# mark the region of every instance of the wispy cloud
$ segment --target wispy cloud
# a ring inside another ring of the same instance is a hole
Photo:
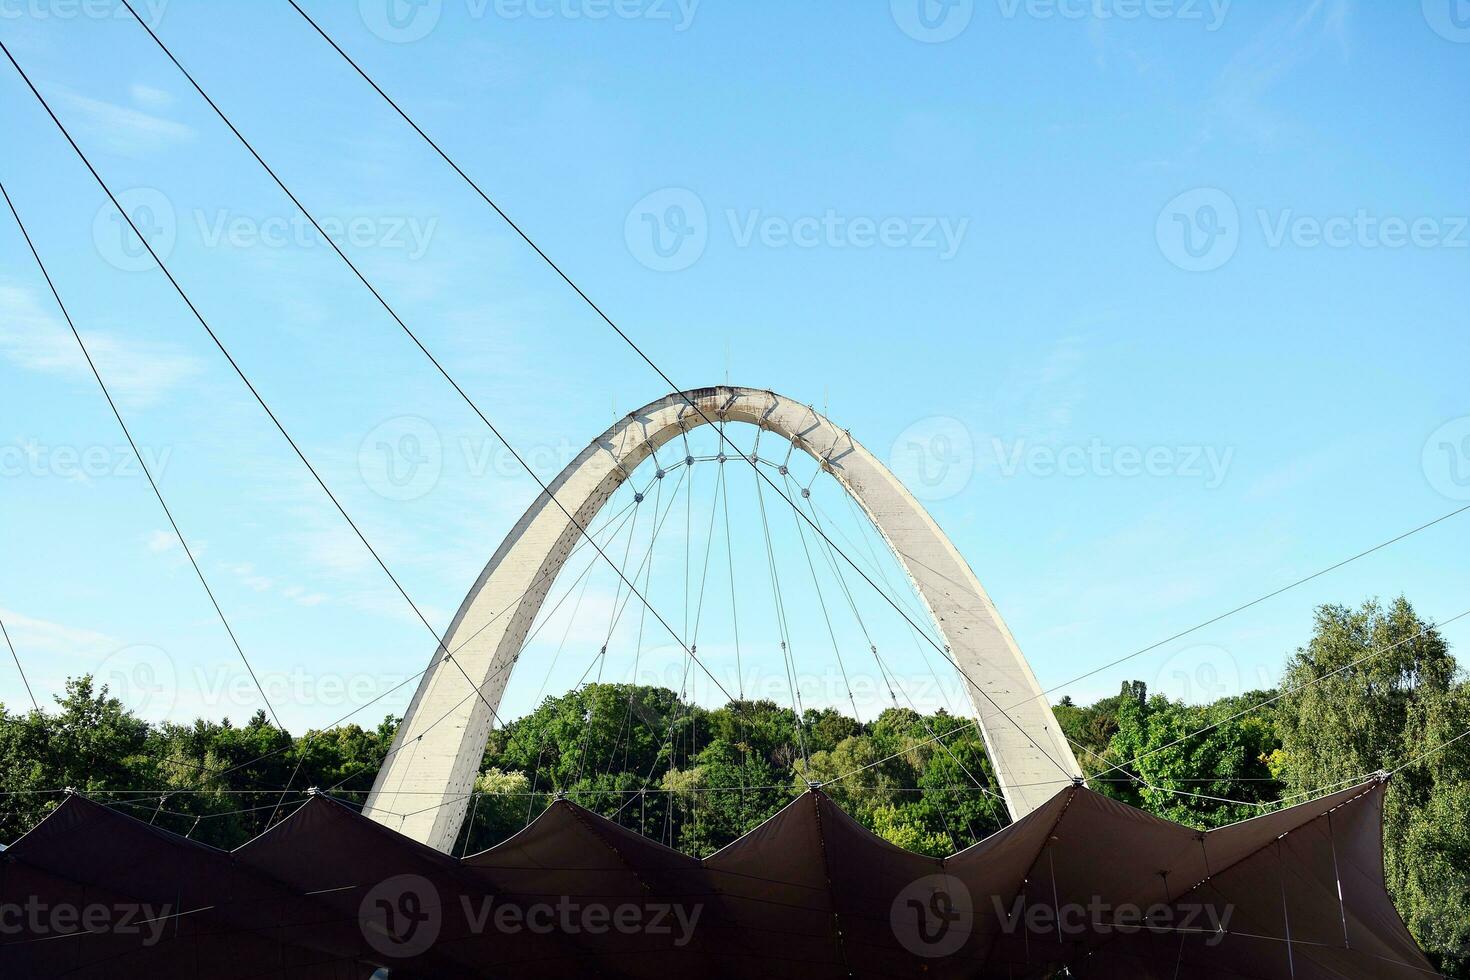
[[[78,655],[100,655],[110,652],[118,646],[118,642],[105,634],[85,628],[80,628],[25,615],[13,609],[0,610],[11,638],[18,650],[24,650],[32,661],[39,655],[74,657]]]
[[[81,381],[89,380],[90,370],[62,318],[43,309],[32,290],[0,281],[0,357],[25,370]],[[135,407],[154,403],[202,371],[201,361],[172,345],[135,341],[112,334],[83,330],[84,338],[105,381],[119,399]]]
[[[1269,95],[1298,67],[1326,50],[1334,50],[1344,62],[1352,55],[1349,30],[1352,8],[1351,0],[1314,0],[1278,14],[1258,35],[1227,62],[1216,81],[1206,109],[1208,123],[1198,136],[1201,144],[1218,135],[1217,126],[1232,135],[1267,144],[1281,143],[1291,133],[1292,120],[1273,107]]]
[[[162,110],[169,108],[174,102],[174,97],[169,93],[157,88],[141,83],[133,83],[129,89],[130,95],[135,104],[145,109]]]
[[[177,537],[171,532],[160,529],[156,529],[149,534],[145,543],[146,550],[151,554],[163,554],[171,551],[178,546]]]
[[[111,152],[128,157],[142,157],[195,139],[195,131],[188,125],[165,118],[150,111],[166,107],[173,100],[165,92],[142,85],[133,85],[130,94],[139,107],[122,105],[72,93],[65,94],[64,100],[80,117],[82,124]]]

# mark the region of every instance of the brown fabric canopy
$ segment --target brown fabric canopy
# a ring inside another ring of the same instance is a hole
[[[1031,980],[1057,976],[1143,980],[1343,980],[1434,976],[1387,896],[1382,865],[1382,782],[1374,782],[1206,834],[1169,823],[1080,787],[1068,789],[1021,821],[944,861],[904,851],[871,834],[820,791],[808,792],[743,838],[700,862],[563,800],[555,803],[521,833],[485,852],[459,860],[422,846],[319,794],[256,840],[228,853],[192,842],[75,795],[0,857],[0,977],[187,977],[364,980],[383,967],[395,978],[602,976],[667,980],[676,973],[716,977],[821,978],[943,977]]]

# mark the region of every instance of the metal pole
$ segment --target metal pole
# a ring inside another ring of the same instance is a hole
[[[1332,852],[1337,891],[1339,902],[1345,949],[1351,949],[1349,938],[1344,894],[1338,859],[1332,822],[1332,815],[1330,811],[1327,816],[1329,836]]]
[[[1285,935],[1288,957],[1289,970],[1291,978],[1295,980],[1294,957],[1292,946],[1290,920],[1283,861],[1281,857],[1282,841],[1278,838],[1277,842],[1278,860],[1278,871],[1283,907],[1283,914],[1285,926]]]

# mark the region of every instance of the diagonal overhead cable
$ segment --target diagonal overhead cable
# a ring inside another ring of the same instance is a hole
[[[294,0],[286,0],[298,13],[392,108],[445,162],[577,295],[605,323],[634,351],[705,424],[713,425],[714,421],[672,378],[655,363],[629,335],[479,186]],[[1078,775],[1063,765],[978,684],[951,655],[950,651],[926,635],[910,615],[869,575],[831,540],[759,466],[742,452],[723,430],[718,429],[721,441],[752,466],[758,478],[768,486],[876,592],[938,651],[943,658],[1009,723],[1069,779]],[[464,395],[458,384],[434,361],[447,380]],[[663,618],[650,606],[656,617]],[[720,689],[729,696],[721,684]],[[701,669],[710,672],[700,663]]]
[[[0,191],[59,309],[125,437],[174,533],[248,673],[278,729],[282,728],[279,717],[257,676],[236,635],[163,495],[154,475],[139,450],[131,432],[99,371],[54,282],[15,206],[1,183]]]
[[[1376,648],[1342,666],[1310,679],[1294,688],[1287,688],[1285,684],[1280,692],[1241,709],[1227,716],[1142,753],[1125,762],[1113,764],[1094,778],[1100,778],[1114,771],[1121,771],[1131,776],[1127,767],[1134,767],[1139,761],[1181,744],[1270,705],[1334,677],[1344,674],[1361,665],[1384,655],[1406,644],[1427,636],[1439,628],[1470,616],[1470,608],[1457,614],[1423,626],[1416,632],[1381,647]]]
[[[586,538],[587,532],[581,521],[577,519],[526,462],[469,395],[366,277],[335,242],[323,230],[315,218],[214,101],[210,97],[146,22],[138,16],[127,0],[122,0],[123,4],[152,39],[229,129],[322,236],[391,317],[463,400],[482,421],[496,438],[514,457],[539,486],[541,490],[576,528]],[[689,406],[708,424],[713,424],[711,419],[660,370],[598,307],[511,220],[443,153],[440,149],[439,154],[487,201],[554,270],[595,310],[612,326],[614,330],[658,372],[665,382],[675,389]],[[619,577],[629,590],[654,616],[665,630],[690,654],[691,658],[729,700],[736,700],[714,674],[694,653],[692,649],[673,629],[664,617],[637,588],[620,566],[593,540],[592,545],[602,559],[617,572]],[[1041,753],[1069,778],[1075,775],[1059,762],[1021,726],[972,679],[949,654],[949,651],[930,641],[945,659],[960,672],[970,684],[975,689]],[[751,464],[759,478],[763,480],[819,534],[832,546],[836,547],[826,536],[775,483],[752,462]],[[843,554],[845,560],[917,630],[918,627],[903,609],[893,600],[847,556]],[[437,145],[404,114],[398,109],[400,115],[438,151]],[[364,74],[364,78],[397,109],[396,104]],[[739,450],[721,429],[719,438],[733,449]],[[298,12],[315,26],[308,16],[297,7]],[[350,63],[357,67],[346,54],[337,49]],[[336,48],[335,43],[323,33],[323,37]]]
[[[1045,696],[1132,660],[1142,655],[1221,621],[1379,551],[1470,510],[1470,503],[1417,526],[1312,573],[1304,576],[1197,624],[1139,649],[1108,663],[1053,686],[1041,694]],[[1017,702],[1017,707],[1027,702]]]
[[[340,514],[428,631],[435,637],[438,650],[457,667],[497,719],[498,715],[480,690],[446,648],[443,640],[351,517],[223,343],[122,205],[4,43],[0,41],[0,48],[77,155],[204,330]]]
[[[2,621],[0,621],[0,635],[2,633],[30,699],[36,711],[40,711],[40,706],[32,690],[15,648]],[[4,187],[0,187],[1,192]]]

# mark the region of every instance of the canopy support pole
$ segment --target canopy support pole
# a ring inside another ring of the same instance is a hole
[[[1277,841],[1278,861],[1278,875],[1281,893],[1285,928],[1285,938],[1287,950],[1290,977],[1295,980],[1294,955],[1292,944],[1289,909],[1287,898],[1284,862],[1281,855],[1282,846],[1279,837]]]
[[[1344,892],[1340,871],[1332,821],[1332,815],[1329,810],[1327,817],[1330,844],[1331,844],[1337,892],[1338,897],[1345,949],[1351,949],[1348,931]]]

